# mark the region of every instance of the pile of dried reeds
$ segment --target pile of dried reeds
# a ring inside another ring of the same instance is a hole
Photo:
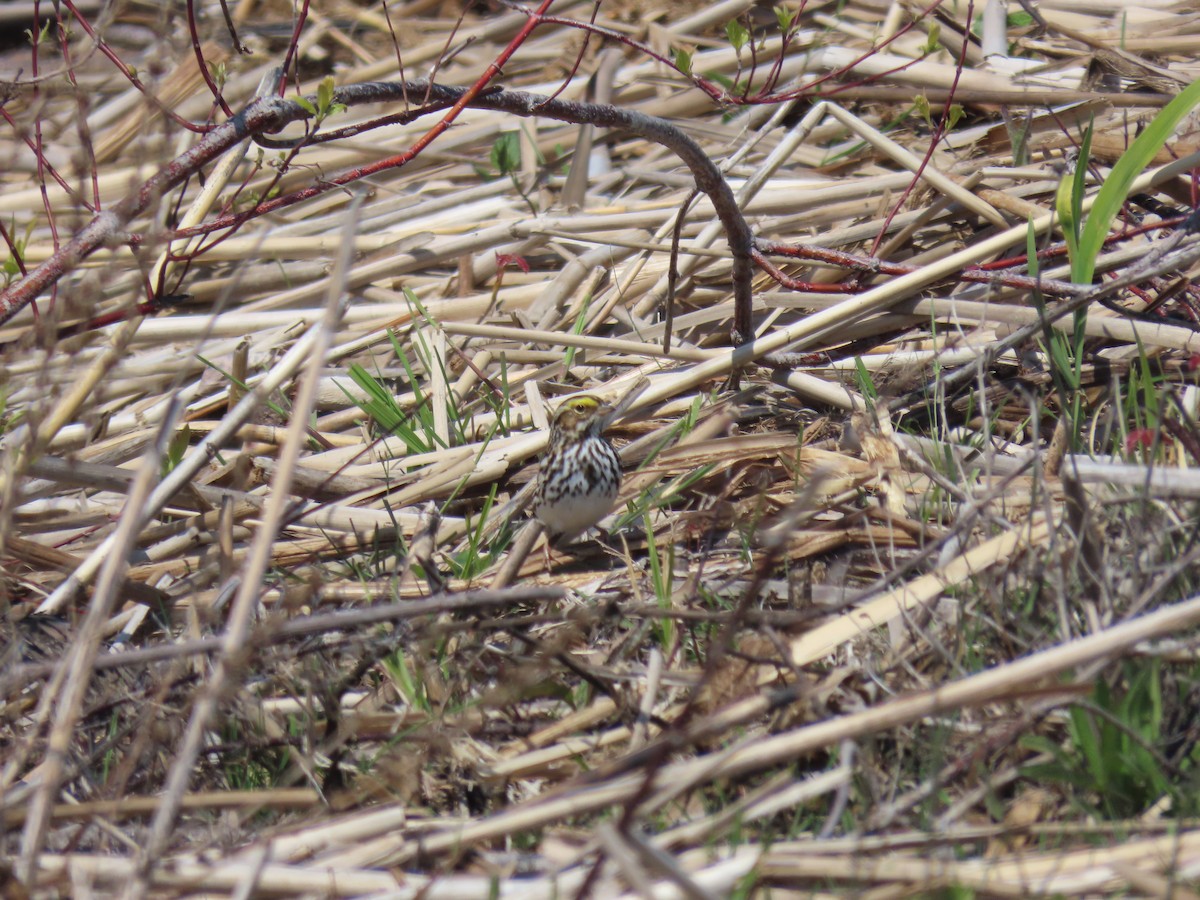
[[[1198,147],[1191,119],[1137,172],[1087,290],[1063,245],[1064,175],[1078,165],[1077,216],[1155,114],[1199,76],[1200,19],[1176,4],[1049,1],[1027,11],[967,5],[555,2],[524,10],[508,3],[113,4],[62,1],[0,10],[3,291],[0,295],[0,802],[4,896],[94,893],[431,897],[946,895],[1162,895],[1200,877],[1197,807],[1196,510],[1200,449],[1194,367],[1200,306],[1188,222]],[[531,480],[557,400],[580,389],[631,402],[611,434],[627,468],[621,500],[600,537],[550,551],[521,540]]]

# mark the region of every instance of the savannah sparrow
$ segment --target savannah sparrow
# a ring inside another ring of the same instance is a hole
[[[535,514],[556,541],[570,541],[598,522],[610,511],[618,495],[621,479],[620,461],[615,451],[601,433],[614,409],[594,397],[583,395],[566,400],[557,410],[552,421],[548,452],[543,459],[537,482],[534,506]]]

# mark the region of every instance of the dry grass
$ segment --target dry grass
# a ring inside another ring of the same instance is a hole
[[[1047,28],[1017,16],[1004,35],[1012,54],[1043,66],[1019,84],[969,45],[965,70],[954,69],[968,7],[807,6],[779,73],[785,87],[859,62],[842,97],[723,109],[639,50],[545,24],[504,65],[504,86],[572,99],[593,97],[677,123],[723,169],[757,238],[906,265],[877,274],[772,256],[806,291],[754,276],[754,341],[734,350],[730,254],[708,198],[698,200],[682,225],[670,349],[662,344],[673,229],[693,178],[663,146],[571,125],[471,109],[412,162],[246,222],[220,241],[167,243],[164,234],[407,150],[433,123],[429,117],[303,148],[280,176],[281,152],[244,144],[136,217],[137,252],[120,239],[91,255],[0,329],[0,816],[4,896],[77,894],[450,897],[1195,895],[1200,889],[1196,660],[1197,333],[1200,299],[1187,263],[1153,259],[1189,209],[1198,132],[1188,120],[1143,175],[1097,270],[1136,283],[1051,326],[1023,276],[1032,233],[1049,295],[1070,278],[1053,209],[1064,161],[1094,118],[1089,193],[1168,98],[1197,77],[1195,15],[1170,5],[1040,4]],[[54,40],[38,59],[45,81],[6,93],[0,221],[32,270],[86,222],[94,189],[107,209],[197,140],[148,106],[79,28],[73,29],[70,87]],[[380,5],[317,3],[298,43],[302,90],[397,77],[397,44],[409,76],[469,86],[526,19],[498,9],[457,19],[453,4],[423,3]],[[546,552],[520,539],[528,491],[554,403],[578,389],[618,398],[646,383],[612,433],[628,475],[604,539]],[[723,29],[734,16],[775,35],[767,6],[601,2],[598,21],[657,50],[694,48],[693,72],[746,77]],[[128,2],[105,25],[112,48],[181,117],[202,122],[212,106],[181,22],[152,4]],[[225,66],[228,103],[242,109],[286,51],[294,22],[284,3],[244,0],[232,10],[251,55],[233,54],[216,4],[201,6],[205,59]],[[912,105],[924,93],[935,125],[951,88],[964,113],[928,158],[930,127]],[[3,19],[3,78],[30,78],[30,46]],[[133,308],[159,282],[179,305],[140,319]],[[494,151],[506,133],[522,150],[512,174],[498,174]],[[394,111],[357,107],[330,115],[323,131]],[[586,22],[591,4],[561,2],[555,12]],[[591,140],[586,193],[565,174],[578,169]],[[36,142],[72,191],[37,166]],[[920,57],[937,19],[945,49]],[[757,51],[761,75],[780,43],[772,36]],[[872,44],[913,20],[917,26],[871,54]]]

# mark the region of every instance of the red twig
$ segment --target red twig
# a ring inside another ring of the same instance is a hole
[[[179,116],[155,97],[145,85],[95,31],[85,17],[78,10],[70,0],[59,0],[72,14],[97,47],[118,69],[134,88],[144,95],[157,111],[168,117],[182,127],[193,132],[202,132],[206,129],[202,126],[198,126]]]
[[[593,34],[589,31],[585,31],[583,43],[578,52],[571,68],[557,90],[549,96],[556,100],[567,87],[576,75],[585,55]],[[592,12],[588,23],[594,25],[600,8],[600,0],[594,0]]]
[[[194,0],[187,0],[186,7],[186,14],[193,51],[198,69],[202,77],[212,94],[214,99],[226,116],[232,116],[233,112],[225,100],[209,69],[203,53],[195,16]]]
[[[85,208],[90,212],[95,212],[98,207],[89,202],[77,193],[74,189],[48,160],[42,160],[45,171],[74,202]],[[0,115],[11,128],[13,132],[29,149],[36,157],[37,147],[33,141],[6,111],[0,106]]]
[[[400,50],[399,43],[392,21],[389,10],[387,0],[382,0],[382,7],[385,19],[392,41],[396,53],[397,63],[397,73],[400,81],[405,83],[406,79],[404,68],[403,56]],[[409,106],[408,99],[405,97],[404,106],[406,110]]]
[[[286,89],[288,72],[297,53],[300,33],[306,20],[309,7],[309,0],[303,0],[303,5],[297,16],[293,31],[281,69],[283,76],[280,80],[279,87],[279,96],[283,96]],[[297,72],[297,85],[299,81]]]
[[[936,128],[931,136],[926,150],[911,180],[897,201],[893,204],[872,245],[870,253],[874,257],[882,243],[893,220],[919,182],[947,128],[952,109],[953,98],[959,82],[965,61],[968,40],[964,36],[959,57],[956,62],[954,75],[950,88],[949,98],[944,107]],[[973,21],[974,0],[968,0],[966,22]]]

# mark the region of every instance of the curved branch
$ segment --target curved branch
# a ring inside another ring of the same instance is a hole
[[[738,345],[752,336],[752,274],[751,253],[755,237],[739,208],[734,194],[718,168],[697,143],[666,120],[611,105],[552,99],[520,91],[497,90],[480,95],[470,102],[470,106],[504,112],[523,117],[543,117],[579,124],[591,124],[598,127],[625,130],[671,149],[690,170],[698,190],[708,195],[724,228],[732,257],[732,278],[735,302],[733,342]],[[454,101],[463,90],[431,84],[428,96],[430,100]],[[346,90],[369,91],[378,85],[362,84]],[[377,87],[395,88],[394,84],[388,83]]]

